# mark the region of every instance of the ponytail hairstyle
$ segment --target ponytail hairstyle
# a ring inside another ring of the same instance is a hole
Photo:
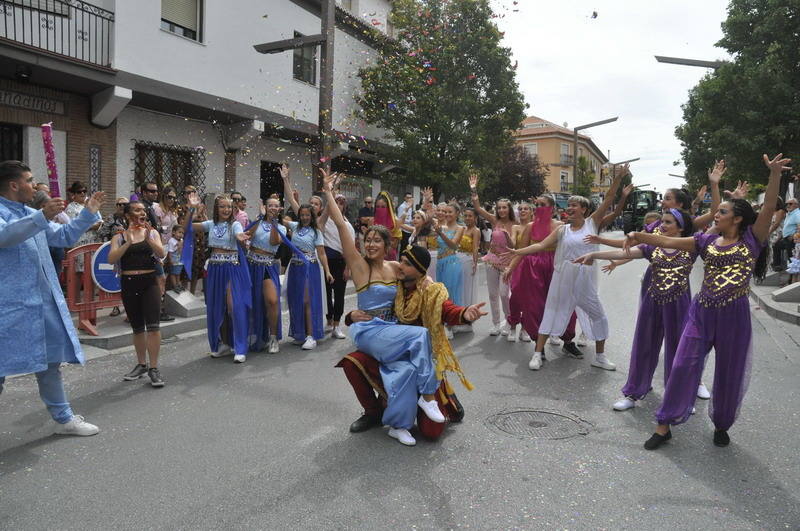
[[[684,188],[671,188],[666,191],[672,193],[681,210],[691,210],[692,204],[692,200],[690,195],[688,191]]]
[[[733,213],[734,217],[742,217],[738,230],[740,235],[756,222],[758,216],[750,203],[744,199],[733,199],[728,201],[733,205]],[[754,277],[758,279],[763,279],[766,273],[767,263],[767,253],[765,251],[763,242],[758,243],[763,245],[753,270]]]
[[[676,221],[681,230],[679,237],[689,237],[694,233],[693,218],[688,211],[681,209],[670,209],[663,213],[670,214]]]

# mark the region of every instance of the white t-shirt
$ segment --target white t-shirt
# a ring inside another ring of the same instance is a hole
[[[338,229],[334,221],[330,218],[328,218],[323,231],[324,245],[342,254],[342,246]],[[352,225],[348,221],[346,224],[348,231],[353,239],[355,241],[355,231]]]
[[[414,212],[413,205],[408,205],[407,203],[403,202],[398,208],[397,214],[398,220],[401,224],[411,225],[413,221],[413,214]],[[402,229],[404,233],[405,232],[410,233],[408,230]]]

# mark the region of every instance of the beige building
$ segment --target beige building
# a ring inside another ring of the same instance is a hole
[[[548,192],[571,192],[574,186],[573,165],[574,161],[573,130],[531,115],[523,121],[521,128],[514,133],[515,142],[524,148],[528,154],[538,156],[540,162],[548,167],[545,185]],[[606,166],[609,160],[589,136],[579,133],[577,155],[586,157],[589,162],[590,170],[597,176],[592,191],[596,193],[605,192],[609,185]]]

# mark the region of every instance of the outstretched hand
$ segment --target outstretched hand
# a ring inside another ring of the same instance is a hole
[[[592,253],[587,253],[573,260],[573,263],[590,266],[593,265],[594,258]]]
[[[620,179],[624,177],[629,174],[630,170],[629,169],[629,164],[625,163],[627,164],[621,165],[616,167],[615,170],[614,179],[618,178]]]
[[[626,253],[630,253],[630,248],[634,246],[639,244],[638,239],[637,241],[638,232],[631,232],[627,234],[625,239],[623,243],[623,249]]]
[[[709,182],[718,184],[723,176],[727,170],[726,164],[724,159],[716,161],[716,162],[712,169],[708,170],[708,176]]]
[[[328,192],[333,193],[334,186],[338,182],[337,175],[335,172],[328,173],[324,168],[320,168],[319,171],[322,178],[322,188],[323,192]]]
[[[704,186],[701,186],[696,195],[695,200],[696,202],[701,203],[705,200],[705,198],[707,191],[707,185],[702,185]]]
[[[191,192],[188,197],[187,200],[189,206],[193,208],[198,208],[201,203],[199,196],[196,192]]]
[[[289,177],[289,167],[286,163],[282,163],[279,169],[279,171],[280,175],[283,180],[287,180]]]
[[[617,267],[617,263],[613,261],[611,261],[606,265],[602,266],[601,271],[605,273],[610,274]]]
[[[743,181],[739,180],[737,186],[733,191],[725,190],[723,192],[726,197],[732,199],[742,199],[746,197],[749,190],[749,184],[747,181]]]
[[[236,235],[236,239],[240,242],[243,243],[250,239],[250,234],[245,232],[243,232]]]
[[[260,201],[260,205],[259,207],[262,218],[265,218],[267,213],[267,208],[262,198]]]
[[[631,183],[623,188],[621,193],[622,197],[627,197],[635,188],[635,186]]]
[[[471,173],[469,176],[469,185],[471,190],[476,190],[478,182],[478,177],[477,173]]]
[[[64,211],[66,204],[63,198],[51,198],[43,205],[42,211],[46,219],[51,220],[60,213]]]
[[[488,315],[488,313],[483,311],[482,310],[486,303],[482,302],[472,305],[468,306],[464,312],[463,316],[466,321],[473,322],[477,321],[481,317]]]
[[[105,193],[101,191],[93,193],[91,197],[86,201],[86,206],[92,214],[96,214],[101,208],[105,198]]]
[[[601,243],[601,238],[597,235],[591,234],[584,237],[583,242],[586,244],[597,244]]]
[[[783,171],[793,169],[787,164],[791,163],[791,159],[787,158],[783,158],[783,154],[780,153],[770,160],[767,154],[764,154],[763,157],[765,164],[770,170],[772,174],[779,174]]]

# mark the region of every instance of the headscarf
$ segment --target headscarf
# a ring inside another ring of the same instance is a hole
[[[399,238],[402,236],[399,224],[397,221],[396,215],[393,203],[389,194],[385,191],[381,191],[376,198],[376,204],[378,198],[383,198],[387,205],[386,211],[376,205],[374,214],[375,224],[382,225],[388,229],[394,238]]]
[[[539,242],[545,239],[550,233],[550,222],[552,218],[554,208],[551,206],[536,207],[530,235],[531,239]]]

